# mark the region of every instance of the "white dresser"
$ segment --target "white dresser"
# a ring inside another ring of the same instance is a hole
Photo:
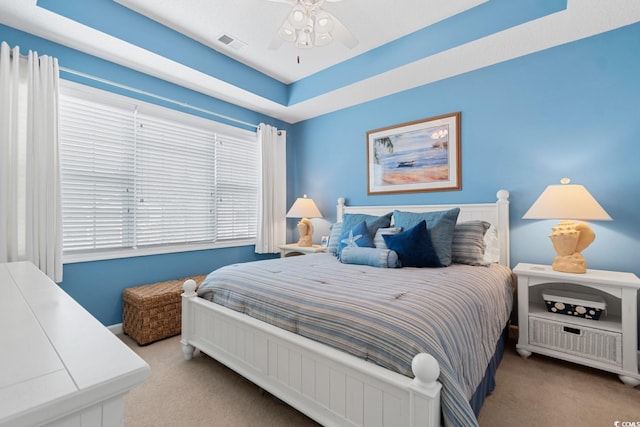
[[[30,262],[0,263],[0,426],[111,426],[121,426],[124,422],[124,397],[129,390],[145,381],[150,374],[149,365],[137,355]]]

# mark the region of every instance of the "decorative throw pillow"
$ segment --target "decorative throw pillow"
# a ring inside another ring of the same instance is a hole
[[[341,222],[337,223],[333,223],[331,226],[330,231],[329,243],[328,244],[327,251],[335,255],[340,242],[340,237],[342,234],[342,223]]]
[[[476,266],[487,265],[484,259],[486,246],[485,243],[485,235],[491,224],[487,222],[479,220],[473,220],[455,224],[452,246],[452,261],[455,263],[466,264]]]
[[[498,231],[492,224],[484,236],[484,241],[486,249],[484,255],[484,262],[488,265],[492,263],[500,263],[500,242],[498,238]]]
[[[387,249],[387,246],[382,236],[385,235],[397,234],[403,230],[399,227],[392,227],[388,228],[380,228],[377,230],[373,239],[374,245],[377,248],[383,249]]]
[[[339,258],[342,251],[345,247],[351,247],[355,246],[364,247],[373,247],[373,241],[370,235],[365,221],[362,221],[350,229],[347,229],[343,221],[343,233],[340,238],[337,250],[337,255]]]
[[[375,267],[386,268],[395,268],[400,266],[397,253],[394,250],[364,247],[345,247],[341,253],[340,260],[342,263],[351,264],[367,265]]]
[[[378,216],[365,214],[343,214],[343,230],[349,230],[356,226],[359,222],[365,221],[368,230],[372,240],[376,232],[380,228],[385,228],[390,227],[392,212],[390,212],[382,216]]]
[[[402,227],[405,231],[414,226],[421,221],[425,221],[428,230],[432,245],[439,259],[441,266],[448,266],[452,263],[451,250],[455,225],[459,214],[460,208],[454,208],[449,210],[432,212],[420,213],[406,212],[397,210],[393,212],[394,224],[397,227]]]
[[[389,249],[397,253],[402,267],[440,267],[444,266],[440,261],[432,244],[426,225],[426,221],[422,220],[417,225],[395,235],[382,235]]]

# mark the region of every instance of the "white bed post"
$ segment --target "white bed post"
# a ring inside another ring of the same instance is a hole
[[[410,426],[440,426],[440,397],[441,385],[437,380],[440,374],[440,369],[437,360],[429,354],[425,353],[419,353],[412,359],[412,370],[414,374],[414,378],[409,386],[410,398]]]
[[[336,222],[341,222],[344,214],[345,202],[345,198],[341,197],[337,200],[338,205],[337,203],[336,209],[337,215]]]
[[[509,217],[509,191],[502,189],[497,192],[497,220],[499,245],[501,249],[500,254],[500,264],[510,267],[510,237],[509,232],[510,228]]]
[[[191,337],[193,328],[193,318],[192,320],[193,311],[188,309],[189,300],[197,297],[197,293],[195,291],[197,284],[193,279],[187,279],[183,285],[184,292],[181,294],[182,300],[182,315],[181,338],[182,350],[185,360],[191,360],[195,351],[195,347],[189,344],[188,342]]]

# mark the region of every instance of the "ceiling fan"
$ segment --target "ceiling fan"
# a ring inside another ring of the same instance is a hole
[[[353,34],[332,14],[321,7],[326,2],[338,2],[343,0],[268,0],[274,2],[286,3],[293,6],[278,29],[277,34],[269,45],[269,49],[278,49],[285,41],[294,43],[299,48],[310,48],[316,46],[324,46],[336,39],[350,49],[357,45],[358,41]]]

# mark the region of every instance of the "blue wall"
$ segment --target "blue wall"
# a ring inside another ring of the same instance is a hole
[[[547,236],[554,221],[521,220],[522,216],[548,184],[556,184],[565,176],[585,186],[611,215],[615,221],[591,223],[598,238],[584,253],[590,268],[630,271],[640,276],[640,231],[637,214],[640,210],[640,174],[637,167],[640,150],[640,23],[621,29],[468,73],[296,124],[291,134],[296,143],[293,194],[310,194],[329,221],[335,218],[336,199],[343,195],[351,204],[408,204],[494,201],[496,190],[504,188],[511,192],[512,263],[527,262],[550,264],[555,253]],[[366,131],[456,111],[461,111],[462,191],[367,196],[366,176]]]
[[[493,201],[497,190],[503,188],[511,191],[512,263],[523,262],[551,263],[553,251],[547,237],[553,221],[525,221],[520,218],[547,185],[556,183],[565,175],[586,186],[613,218],[613,222],[591,224],[598,236],[594,244],[584,252],[591,268],[613,269],[640,273],[636,254],[640,253],[640,228],[637,224],[637,213],[640,209],[640,175],[637,171],[640,136],[640,82],[640,23],[628,27],[486,68],[326,115],[291,126],[258,114],[115,65],[1,25],[0,37],[8,43],[59,57],[61,65],[195,105],[252,123],[266,122],[288,131],[288,163],[289,201],[305,192],[313,197],[328,221],[334,220],[336,199],[342,195],[352,204],[393,204],[479,202]],[[367,196],[365,134],[369,130],[456,111],[462,112],[462,191]],[[258,259],[251,246],[65,265],[63,288],[106,325],[121,323],[121,291],[128,286],[207,272],[227,263]],[[295,225],[291,221],[289,237],[293,237]]]
[[[59,285],[104,325],[120,324],[122,320],[122,292],[126,287],[206,273],[226,264],[270,258],[274,255],[258,255],[254,253],[254,246],[239,247],[209,250],[79,263],[65,264],[63,270],[63,280]],[[186,102],[191,105],[212,111],[250,123],[256,124],[264,122],[285,130],[289,127],[284,123],[274,119],[131,70],[5,26],[0,25],[0,40],[5,41],[11,46],[19,46],[23,55],[29,50],[57,57],[61,66],[169,98]],[[62,78],[116,92],[152,103],[163,104],[154,99],[61,73]],[[212,117],[183,108],[178,108],[210,119]],[[170,104],[165,104],[168,108],[176,108]]]

